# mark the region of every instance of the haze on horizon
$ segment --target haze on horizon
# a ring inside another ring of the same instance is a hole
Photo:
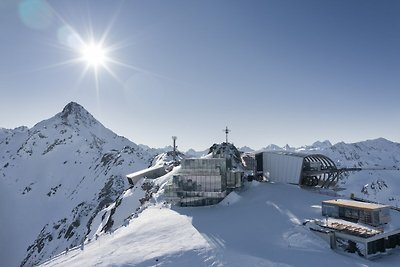
[[[83,1],[5,0],[0,3],[0,91],[0,127],[13,128],[23,125],[30,126],[57,113],[71,100],[82,105],[107,127],[135,142],[155,147],[163,147],[170,144],[172,135],[178,136],[178,145],[181,150],[192,148],[202,151],[213,143],[224,141],[223,129],[227,126],[231,129],[230,140],[238,146],[250,146],[256,150],[269,144],[300,146],[322,140],[353,142],[381,137],[399,142],[400,92],[400,2],[395,0],[381,1],[368,0],[306,1],[273,0],[197,1],[100,1],[88,0]],[[104,39],[104,45],[109,49],[108,58],[116,62],[106,63],[108,69],[99,67],[96,72],[76,60],[78,52],[71,43],[74,36],[65,32],[70,28],[82,38]]]

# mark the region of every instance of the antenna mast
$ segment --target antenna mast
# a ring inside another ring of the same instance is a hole
[[[176,159],[176,144],[177,136],[172,136],[173,144],[173,160],[175,163]]]
[[[228,129],[227,125],[226,127],[223,131],[225,132],[226,136],[226,143],[228,143],[228,136],[229,132],[232,132],[230,131],[232,130]]]

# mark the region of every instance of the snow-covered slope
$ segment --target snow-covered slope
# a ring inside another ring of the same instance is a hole
[[[349,144],[341,142],[332,146],[322,147],[318,150],[335,159],[338,165],[344,165],[365,168],[375,168],[398,169],[400,168],[400,144],[392,142],[383,138],[371,140]]]
[[[144,150],[135,144],[107,129],[81,106],[71,102],[62,111],[53,117],[37,124],[33,128],[21,127],[12,130],[0,128],[0,210],[1,214],[0,229],[0,257],[2,266],[29,266],[82,242],[89,230],[93,218],[105,205],[114,201],[127,187],[124,174],[147,167],[154,155]]]
[[[44,266],[69,266],[73,265],[96,266],[235,266],[317,266],[322,264],[327,266],[397,266],[400,259],[400,249],[396,249],[386,256],[376,261],[368,261],[356,255],[331,250],[328,244],[301,225],[303,221],[312,218],[321,218],[321,201],[332,197],[313,191],[304,190],[293,185],[260,183],[254,182],[248,183],[241,192],[233,192],[217,205],[205,207],[187,208],[172,207],[163,200],[163,185],[173,174],[175,170],[153,182],[160,188],[144,205],[139,206],[137,201],[126,204],[117,217],[130,219],[129,223],[119,220],[111,234],[100,234],[98,240],[86,244],[83,250],[78,249],[59,256],[45,263]],[[328,141],[316,143],[296,150],[325,154],[334,159],[339,166],[375,166],[385,167],[392,166],[391,170],[369,170],[353,173],[343,178],[341,184],[346,190],[329,193],[347,197],[352,193],[391,204],[398,198],[400,190],[398,165],[399,145],[383,139],[379,139],[352,144],[340,143],[332,147]],[[364,184],[374,180],[379,175],[385,182],[381,181],[371,184],[366,190]],[[368,188],[370,195],[364,194]]]
[[[344,194],[349,195],[352,193],[359,197],[396,206],[400,206],[400,144],[392,142],[382,138],[349,144],[346,144],[342,142],[329,147],[324,147],[318,150],[318,153],[325,154],[334,160],[339,167],[360,167],[364,171],[350,173],[342,177],[340,187],[345,188]]]
[[[370,262],[351,255],[341,255],[330,250],[327,244],[305,229],[300,223],[305,219],[320,216],[320,202],[328,197],[287,185],[250,183],[240,192],[232,193],[217,206],[193,208],[170,207],[163,198],[163,186],[180,167],[175,167],[170,173],[153,181],[141,180],[132,188],[127,188],[124,175],[155,164],[162,164],[171,160],[169,153],[154,155],[169,149],[152,149],[143,145],[139,146],[105,128],[77,103],[70,103],[57,115],[36,125],[31,129],[20,127],[13,130],[0,129],[0,211],[2,215],[0,223],[0,257],[2,266],[34,265],[69,249],[68,254],[59,256],[44,264],[48,266],[90,266],[94,265],[107,266],[276,266],[313,266],[322,262],[329,266],[394,266],[400,259],[398,255],[392,255],[376,262]],[[384,139],[378,139],[352,144],[340,143],[332,146],[329,141],[319,142],[301,148],[269,146],[273,150],[281,149],[325,154],[334,160],[339,167],[361,166],[367,170],[346,175],[339,183],[344,190],[337,193],[345,197],[353,193],[357,196],[397,206],[400,196],[400,145]],[[226,149],[215,145],[214,150],[218,153],[226,153]]]
[[[71,251],[44,264],[44,266],[179,266],[299,266],[344,266],[397,266],[400,259],[399,249],[394,250],[392,254],[376,261],[368,261],[353,254],[341,253],[331,250],[328,244],[302,225],[303,220],[314,218],[321,218],[321,201],[331,197],[310,192],[291,185],[251,182],[243,191],[237,193],[233,192],[222,202],[214,206],[191,208],[170,207],[164,204],[161,195],[155,198],[156,202],[130,221],[129,225],[116,229],[113,233],[100,236],[98,240],[85,244],[84,248]]]

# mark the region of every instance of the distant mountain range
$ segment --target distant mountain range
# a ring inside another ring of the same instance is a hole
[[[118,220],[104,220],[104,216],[111,217],[112,213],[118,214],[118,206],[128,187],[125,175],[149,166],[156,155],[172,150],[172,147],[156,149],[143,145],[138,145],[106,128],[78,103],[70,102],[62,111],[51,118],[38,123],[32,128],[0,129],[0,211],[2,215],[0,231],[0,242],[2,246],[0,257],[3,266],[31,266],[71,247],[79,245],[91,232],[91,236],[102,227],[111,227],[126,222],[126,215],[121,215]],[[400,167],[400,144],[381,138],[352,144],[340,143],[333,145],[328,141],[318,142],[311,145],[297,148],[268,145],[264,150],[286,150],[325,154],[333,159],[338,166],[373,168],[381,168],[381,171],[367,171],[345,177],[341,182],[347,193],[355,192],[367,198],[393,203],[398,201],[400,197],[396,182],[397,174],[390,171]],[[139,210],[142,202],[137,200],[145,197],[147,188],[145,184],[142,189],[137,187],[133,193],[129,193]],[[197,157],[207,153],[208,149],[204,151],[185,151],[186,156]],[[243,147],[238,150],[244,152],[254,152],[250,147]],[[109,225],[102,225],[103,221],[107,221]]]

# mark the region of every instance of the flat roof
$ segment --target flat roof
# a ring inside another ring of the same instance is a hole
[[[356,208],[358,208],[366,210],[375,210],[384,208],[388,208],[391,206],[385,205],[372,203],[356,201],[352,200],[340,199],[333,199],[335,200],[330,200],[322,201],[322,203],[326,204],[330,204],[343,207]]]
[[[283,150],[268,150],[264,151],[261,151],[254,154],[260,154],[265,153],[274,154],[290,156],[297,157],[301,157],[303,158],[312,155],[316,155],[314,154],[310,154],[299,152]]]
[[[139,171],[126,175],[126,177],[131,179],[138,176],[144,176],[149,173],[160,170],[164,168],[166,168],[162,165],[160,166],[155,166],[145,169]]]

